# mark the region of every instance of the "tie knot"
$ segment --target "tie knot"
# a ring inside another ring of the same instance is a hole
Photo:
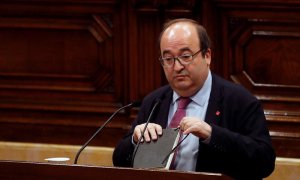
[[[186,109],[186,108],[191,101],[192,100],[188,97],[180,97],[178,101],[178,109]]]

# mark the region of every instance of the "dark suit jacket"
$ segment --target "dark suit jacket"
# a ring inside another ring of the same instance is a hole
[[[263,110],[259,101],[245,89],[238,85],[225,80],[212,73],[212,88],[207,109],[205,121],[212,126],[212,130],[211,139],[209,144],[205,144],[200,141],[196,169],[196,171],[213,172],[223,173],[238,179],[260,179],[269,175],[273,171],[275,162],[275,154],[272,145]],[[155,102],[158,98],[161,99],[160,107],[154,112],[151,122],[159,124],[166,129],[170,103],[172,99],[173,90],[167,85],[156,90],[147,96],[144,99],[137,118],[133,123],[132,128],[128,134],[122,139],[116,147],[113,156],[113,162],[115,166],[123,166],[127,167],[131,166],[131,158],[134,148],[131,142],[132,134],[135,126],[146,121]]]

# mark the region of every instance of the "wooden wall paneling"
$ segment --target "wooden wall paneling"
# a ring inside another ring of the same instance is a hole
[[[199,11],[198,15],[200,20],[199,21],[206,29],[207,32],[211,40],[212,58],[210,69],[215,73],[220,75],[224,75],[223,71],[222,73],[223,68],[223,64],[222,66],[223,61],[222,56],[223,58],[222,50],[224,49],[220,46],[222,45],[221,40],[221,35],[226,28],[222,27],[221,28],[217,28],[220,23],[219,24],[220,19],[218,19],[218,13],[216,10],[214,2],[209,0],[203,0],[201,4],[199,2],[196,6],[196,11]]]
[[[137,49],[130,52],[132,67],[131,73],[133,82],[133,86],[138,87],[138,89],[132,88],[131,97],[141,99],[150,92],[159,87],[167,83],[162,69],[158,60],[160,55],[159,51],[158,36],[162,29],[162,26],[164,22],[170,19],[186,17],[189,18],[199,19],[198,13],[201,9],[196,0],[182,1],[142,1],[132,0],[131,5],[132,11],[130,11],[130,16],[129,20],[131,24],[130,29],[132,39],[130,48],[133,47]]]
[[[126,85],[120,83],[122,74],[115,72],[121,69],[114,65],[123,62],[122,55],[114,56],[115,53],[124,47],[117,47],[118,40],[114,36],[120,26],[118,14],[115,14],[118,5],[116,1],[22,1],[0,1],[0,37],[1,41],[0,50],[0,102],[2,135],[0,140],[37,141],[48,141],[54,143],[82,143],[82,134],[89,134],[114,111],[123,103],[120,97],[124,96],[119,89],[123,89]],[[102,143],[113,145],[121,136],[118,132],[125,132],[126,127],[120,122],[128,115],[124,114],[118,117],[120,121],[108,127],[112,130],[105,133],[114,132],[119,135],[113,141]],[[21,132],[15,134],[11,132]]]
[[[128,103],[133,100],[131,99],[130,98],[130,92],[131,82],[129,78],[130,71],[129,69],[130,65],[129,52],[128,42],[132,39],[129,39],[128,34],[130,25],[128,23],[128,5],[127,1],[120,1],[117,6],[116,11],[116,16],[115,14],[113,19],[114,25],[113,24],[114,33],[114,50],[112,53],[114,57],[113,67],[115,68],[115,76],[116,86],[115,90],[117,95],[119,95],[118,98],[121,102]]]
[[[159,56],[157,43],[158,31],[158,27],[156,23],[158,19],[157,15],[153,14],[141,14],[139,11],[138,20],[138,40],[139,38],[138,45],[138,52],[139,72],[138,70],[139,78],[139,86],[142,91],[138,93],[140,96],[144,96],[155,89],[161,85],[161,75],[162,69],[158,60]]]
[[[300,54],[298,48],[300,44],[299,38],[300,26],[299,1],[295,1],[291,8],[291,2],[267,1],[256,2],[251,0],[235,3],[229,0],[215,1],[215,2],[222,21],[221,27],[227,27],[223,31],[223,48],[228,50],[224,57],[224,76],[242,85],[252,92],[263,104],[268,123],[277,154],[279,156],[300,157],[299,148],[300,128],[300,96],[299,92],[300,85],[298,69],[300,68],[300,64],[298,58]]]

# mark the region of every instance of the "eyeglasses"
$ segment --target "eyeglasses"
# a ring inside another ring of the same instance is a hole
[[[162,66],[167,67],[171,67],[175,64],[175,60],[178,60],[181,65],[187,65],[191,63],[196,55],[200,53],[202,51],[200,48],[200,50],[193,54],[185,54],[181,56],[175,57],[170,57],[162,58],[162,57],[158,60],[161,62]]]

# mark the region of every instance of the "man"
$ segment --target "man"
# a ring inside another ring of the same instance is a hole
[[[173,117],[181,99],[188,97],[190,100],[186,108],[186,115],[178,125],[183,133],[183,136],[190,133],[186,140],[181,144],[174,163],[174,169],[188,171],[197,171],[222,173],[238,179],[261,179],[271,174],[274,168],[275,158],[275,154],[271,144],[269,132],[266,126],[266,121],[263,110],[259,101],[246,90],[240,86],[225,80],[210,72],[211,54],[210,41],[205,29],[195,21],[188,19],[176,19],[165,24],[164,28],[160,36],[160,46],[161,56],[160,60],[169,85],[160,88],[148,95],[144,100],[137,118],[132,127],[131,131],[120,141],[115,150],[113,156],[113,161],[115,166],[131,166],[131,161],[132,155],[135,145],[138,141],[145,126],[146,121],[154,104],[157,99],[161,100],[160,106],[153,116],[144,134],[144,141],[148,142],[152,140],[156,140],[158,136],[162,134],[162,128],[168,128],[172,122]]]

